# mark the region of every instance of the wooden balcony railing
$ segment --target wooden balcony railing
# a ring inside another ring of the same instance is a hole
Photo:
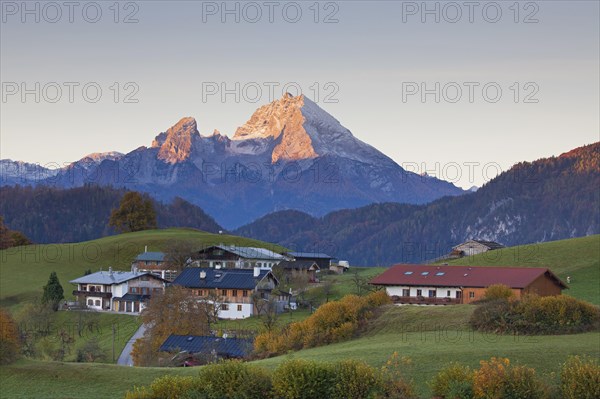
[[[448,298],[426,297],[418,296],[420,297],[400,296],[392,296],[391,298],[394,303],[405,304],[420,304],[443,305],[458,304],[462,303],[461,298]]]
[[[79,290],[75,290],[71,293],[75,296],[83,295],[86,296],[92,296],[105,298],[109,299],[112,297],[112,293],[110,292],[91,291]]]

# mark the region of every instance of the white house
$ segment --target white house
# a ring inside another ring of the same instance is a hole
[[[264,248],[252,247],[243,247],[231,245],[214,245],[202,249],[196,252],[193,257],[193,266],[216,268],[226,268],[251,269],[255,267],[267,267],[271,268],[284,260],[291,259],[273,251]]]
[[[190,290],[192,295],[197,296],[199,301],[205,300],[214,303],[210,298],[217,298],[221,305],[219,317],[225,319],[239,319],[249,317],[258,313],[253,298],[254,293],[259,300],[268,300],[272,291],[279,283],[269,268],[237,269],[223,269],[190,267],[183,270],[171,284],[181,286]]]
[[[94,273],[69,281],[77,285],[77,289],[73,291],[73,295],[77,297],[80,304],[88,308],[96,310],[109,310],[125,312],[138,313],[142,310],[153,293],[162,292],[165,286],[165,280],[148,272],[134,272],[114,271],[111,269]]]

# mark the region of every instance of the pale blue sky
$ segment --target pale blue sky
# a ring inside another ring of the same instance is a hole
[[[152,142],[153,137],[185,116],[194,116],[203,135],[216,129],[231,136],[256,108],[270,100],[265,82],[277,82],[276,98],[286,82],[297,82],[307,96],[311,97],[362,140],[370,144],[409,169],[438,175],[463,187],[483,184],[499,167],[505,170],[516,162],[553,155],[599,140],[599,3],[595,1],[569,2],[555,1],[521,2],[516,24],[514,2],[479,2],[469,23],[468,9],[462,6],[462,18],[451,24],[456,12],[444,3],[428,2],[428,7],[441,9],[439,24],[429,15],[421,23],[420,2],[382,2],[348,1],[318,3],[320,23],[314,23],[315,2],[274,2],[274,23],[268,21],[268,8],[259,2],[263,17],[253,24],[254,8],[239,2],[240,23],[234,21],[235,15],[225,15],[225,24],[221,20],[221,2],[177,2],[143,1],[120,4],[119,23],[114,22],[113,2],[99,2],[103,14],[95,24],[85,21],[95,19],[95,8],[87,2],[80,2],[70,23],[66,7],[59,19],[49,3],[39,2],[39,23],[21,9],[21,2],[2,2],[0,72],[2,84],[0,157],[43,163],[68,163],[94,151],[129,151]],[[212,82],[233,88],[237,82],[265,88],[256,102],[253,90],[236,102],[232,94],[223,103],[218,95],[203,98],[203,85]],[[456,95],[451,84],[436,104],[432,93],[422,103],[419,94],[407,97],[406,90],[411,82],[431,88],[454,81],[464,90],[457,103],[447,101]],[[97,103],[86,102],[80,87],[94,81],[103,91]],[[480,87],[492,82],[502,89],[502,97],[495,104],[484,99]],[[40,103],[30,93],[22,103],[21,93],[9,94],[24,82],[31,90],[40,82]],[[55,103],[49,102],[54,96],[52,81],[62,86],[62,97]],[[137,87],[136,103],[123,103],[123,96]],[[78,82],[71,104],[65,82]],[[478,82],[471,104],[465,82]],[[303,15],[297,23],[287,22],[295,17],[295,3],[299,5]],[[497,23],[487,22],[495,17],[495,3],[503,12]],[[125,16],[133,12],[138,23],[122,23]],[[322,23],[325,16],[333,12],[337,23]],[[333,97],[338,103],[326,102],[324,96],[339,88]],[[118,104],[113,99],[115,81],[121,94]],[[514,103],[515,82],[519,82],[519,102]],[[474,176],[469,179],[467,163],[473,163]],[[462,176],[457,178],[455,163],[461,166]],[[539,22],[524,23],[527,14]],[[537,103],[523,102],[528,93]],[[37,2],[28,3],[33,10]]]

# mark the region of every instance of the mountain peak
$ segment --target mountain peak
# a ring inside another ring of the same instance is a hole
[[[199,137],[199,133],[197,129],[197,121],[192,117],[184,117],[165,132],[158,135],[152,143],[152,148],[160,147],[158,154],[158,158],[168,163],[173,164],[181,162],[189,158],[192,147],[192,141],[194,137]]]

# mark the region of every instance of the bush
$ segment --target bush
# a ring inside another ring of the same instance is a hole
[[[100,346],[96,337],[86,341],[82,347],[77,350],[77,362],[94,362],[98,360],[102,360],[106,358],[106,355]]]
[[[19,351],[19,336],[17,327],[15,322],[9,313],[0,307],[0,364],[8,364],[13,362],[17,359]]]
[[[504,299],[493,300],[479,305],[471,317],[470,324],[474,329],[484,331],[501,333],[538,334],[559,334],[583,332],[595,329],[600,322],[600,309],[596,306],[580,300],[565,295],[540,297],[533,295],[526,295],[519,301],[508,301]]]
[[[503,299],[507,300],[514,297],[514,293],[508,286],[501,284],[496,284],[489,286],[486,290],[484,294],[484,300],[492,300]]]
[[[288,399],[300,399],[329,398],[334,394],[335,378],[335,368],[330,364],[304,360],[290,360],[281,364],[273,374],[273,389],[276,396]]]
[[[473,397],[473,373],[469,367],[461,365],[457,363],[453,363],[440,371],[434,378],[430,384],[434,395],[448,399],[469,399]]]
[[[492,357],[489,361],[481,361],[479,369],[474,372],[473,385],[473,389],[474,397],[480,399],[540,399],[544,397],[544,386],[535,374],[535,370],[521,366],[511,366],[509,359]]]
[[[347,360],[339,362],[335,366],[335,376],[336,380],[331,397],[342,399],[349,398],[358,399],[369,398],[379,386],[380,381],[374,369],[366,363],[354,360]]]
[[[201,397],[209,399],[261,399],[269,397],[272,387],[270,375],[264,369],[244,363],[240,361],[225,361],[220,363],[207,366],[201,369],[199,374],[199,378],[202,382],[202,394],[206,395]]]
[[[582,358],[575,356],[570,358],[563,364],[560,376],[560,386],[563,399],[585,399],[600,398],[600,367],[597,360]]]

